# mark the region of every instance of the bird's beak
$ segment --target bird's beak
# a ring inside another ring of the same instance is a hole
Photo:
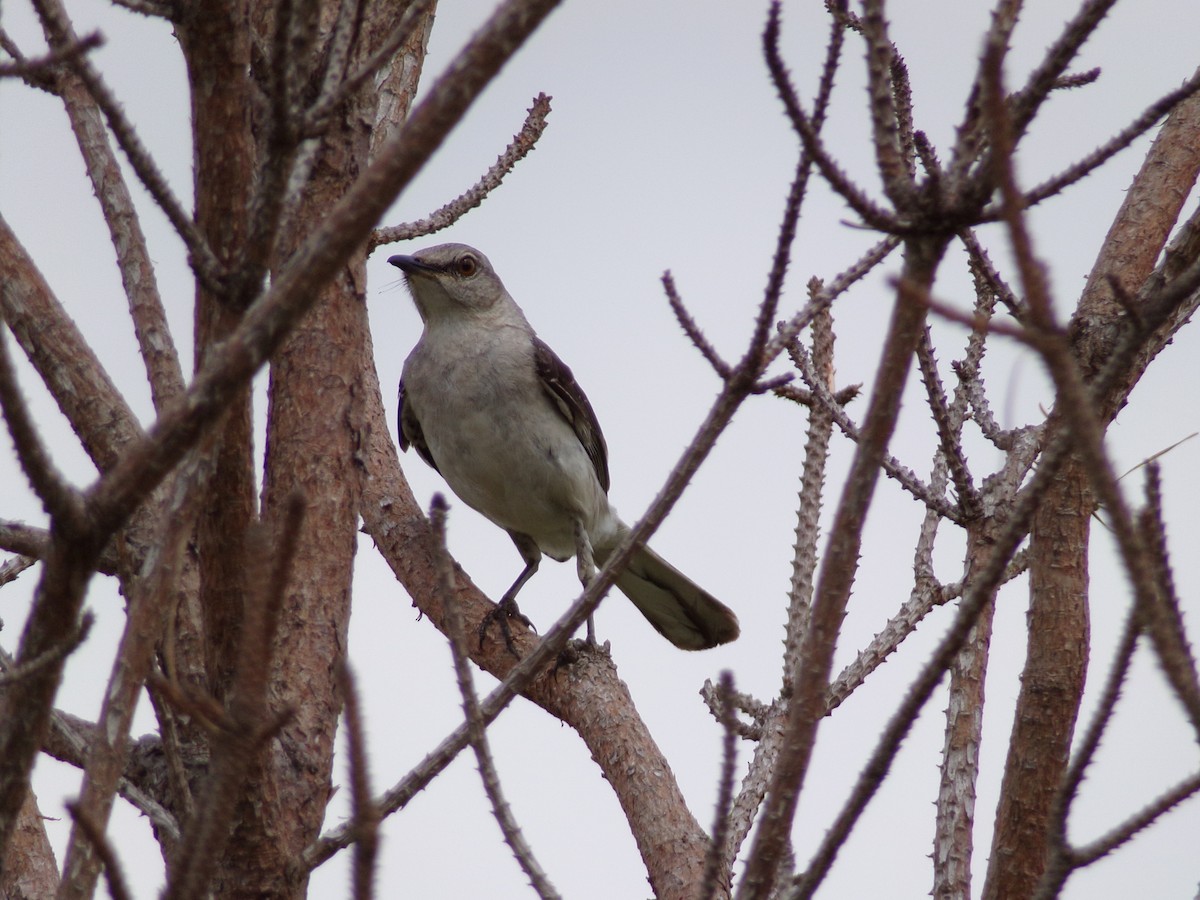
[[[434,266],[424,262],[413,256],[407,255],[394,255],[388,258],[387,262],[392,265],[400,269],[407,275],[411,275],[425,273],[432,273],[438,271]]]

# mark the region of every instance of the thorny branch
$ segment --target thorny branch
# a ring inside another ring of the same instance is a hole
[[[499,187],[505,177],[535,146],[545,129],[552,97],[540,93],[534,100],[523,125],[510,144],[478,182],[467,191],[426,218],[414,222],[376,229],[368,240],[368,250],[386,244],[435,233],[448,227],[472,209],[480,205],[492,191]]]
[[[503,794],[498,773],[492,756],[468,663],[462,618],[454,596],[453,566],[445,544],[445,528],[447,509],[444,498],[439,494],[433,497],[429,518],[439,549],[438,567],[443,588],[443,599],[448,625],[448,636],[456,677],[462,699],[471,744],[474,750],[484,788],[505,840],[541,900],[551,900],[560,896],[548,879],[521,831]]]

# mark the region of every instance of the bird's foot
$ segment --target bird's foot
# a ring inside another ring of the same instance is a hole
[[[478,628],[479,647],[482,651],[487,632],[493,624],[498,624],[507,649],[517,660],[521,658],[515,647],[509,622],[510,619],[516,620],[536,633],[536,629],[531,620],[521,613],[514,600],[506,598],[502,600],[484,616]]]

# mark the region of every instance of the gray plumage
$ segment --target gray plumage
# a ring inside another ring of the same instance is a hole
[[[400,447],[411,447],[442,476],[462,500],[509,533],[526,565],[500,602],[506,613],[516,614],[515,595],[536,570],[543,553],[560,562],[578,556],[581,581],[590,577],[591,559],[601,566],[628,530],[608,501],[609,477],[606,444],[591,406],[569,369],[536,334],[482,253],[464,245],[446,244],[387,260],[402,270],[424,325],[423,334],[405,363],[400,388]],[[735,614],[644,545],[638,549],[616,583],[657,630],[679,648],[704,649],[734,640],[740,631]]]

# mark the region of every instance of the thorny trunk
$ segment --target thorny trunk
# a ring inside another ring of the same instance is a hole
[[[1030,896],[1044,869],[1046,853],[1046,830],[1052,805],[1067,763],[1087,671],[1089,644],[1088,579],[1087,555],[1090,517],[1094,507],[1086,473],[1074,456],[1060,473],[1039,507],[1031,534],[1030,596],[1027,656],[1004,775],[984,893],[986,900]]]
[[[982,734],[985,680],[991,640],[995,601],[993,597],[983,608],[950,669],[949,695],[934,841],[934,887],[932,895],[936,900],[969,900],[977,781],[979,773],[979,750]],[[972,573],[986,560],[991,544],[986,527],[976,523],[969,532],[968,566],[964,576],[968,584]]]

